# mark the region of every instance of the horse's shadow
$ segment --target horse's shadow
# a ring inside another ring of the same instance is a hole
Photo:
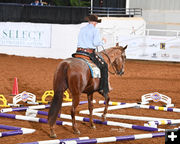
[[[29,123],[33,129],[37,130],[35,131],[40,131],[48,136],[49,136],[49,132],[48,134],[47,129],[46,131],[44,125],[46,124],[38,123],[38,126],[37,123],[33,122],[29,122]]]
[[[38,123],[38,124],[35,122],[30,122],[28,123],[32,126],[30,127],[36,130],[37,131],[41,131],[39,132],[43,133],[49,137],[50,133],[48,133],[47,129],[49,129],[49,125],[45,123]],[[64,131],[71,133],[72,133],[72,129],[69,129],[68,127],[61,125],[56,125],[56,127],[62,127],[60,128],[64,129]],[[47,126],[44,126],[45,125]]]

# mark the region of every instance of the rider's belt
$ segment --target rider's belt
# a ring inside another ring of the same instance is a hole
[[[77,51],[81,51],[89,53],[93,53],[95,50],[96,49],[84,48],[77,48]]]

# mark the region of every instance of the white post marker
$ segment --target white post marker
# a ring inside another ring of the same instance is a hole
[[[153,92],[155,93],[149,93],[142,96],[141,99],[142,100],[141,104],[148,104],[146,103],[152,100],[155,102],[157,102],[161,101],[165,103],[166,103],[166,107],[174,107],[174,104],[171,103],[171,98],[165,95],[161,94],[157,92]]]
[[[13,103],[15,106],[18,102],[22,101],[25,102],[29,101],[33,104],[36,104],[36,96],[33,94],[25,91],[13,97]]]

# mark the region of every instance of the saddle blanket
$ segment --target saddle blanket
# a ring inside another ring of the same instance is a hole
[[[91,72],[92,78],[101,78],[101,73],[99,68],[91,61],[89,56],[83,53],[79,53],[75,52],[77,53],[72,54],[73,57],[82,59],[83,60],[87,63],[89,67]]]
[[[101,76],[100,69],[93,63],[88,60],[85,60],[89,67],[91,72],[92,77],[95,78],[101,78]]]

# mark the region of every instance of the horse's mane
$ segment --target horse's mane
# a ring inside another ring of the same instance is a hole
[[[101,51],[101,53],[105,53],[108,54],[109,57],[112,57],[116,55],[120,55],[123,51],[123,47],[121,46],[117,46],[109,48],[108,48],[104,50]]]
[[[118,51],[122,51],[123,50],[123,47],[121,46],[110,47],[110,48],[105,49],[106,52],[109,54],[109,53],[113,53]],[[116,50],[118,50],[116,51]],[[103,51],[104,51],[104,50]],[[102,51],[101,51],[102,52]]]
[[[106,59],[111,63],[116,57],[121,55],[124,51],[122,46],[117,45],[114,47],[108,48],[101,51],[100,53],[106,56],[103,58]]]

